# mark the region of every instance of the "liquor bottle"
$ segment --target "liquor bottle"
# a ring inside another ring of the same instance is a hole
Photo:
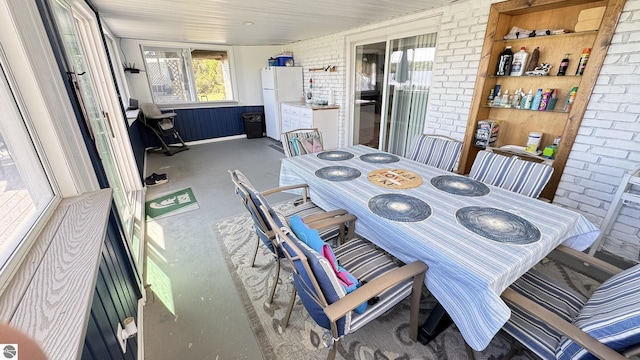
[[[584,49],[583,49],[575,75],[578,76],[583,74],[585,68],[590,55],[591,49],[592,48],[586,48]]]
[[[562,76],[566,75],[566,71],[568,67],[569,63],[569,54],[567,53],[561,61],[557,75],[558,76]]]
[[[496,69],[496,76],[506,76],[510,75],[513,57],[513,53],[510,46],[506,46],[505,50],[500,54]]]

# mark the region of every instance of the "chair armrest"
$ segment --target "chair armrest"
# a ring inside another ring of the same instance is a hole
[[[395,285],[410,278],[414,278],[414,286],[413,291],[419,291],[416,287],[421,287],[424,281],[424,276],[428,266],[420,261],[414,262],[400,267],[368,282],[364,285],[323,309],[330,321],[336,321],[363,303],[376,296]]]
[[[613,265],[602,260],[587,254],[563,245],[559,245],[553,252],[559,252],[565,254],[583,262],[593,267],[610,275],[611,276],[623,271],[623,270]]]
[[[347,210],[341,209],[336,209],[338,210],[334,210],[316,214],[310,215],[303,218],[306,224],[310,224],[310,223],[339,216],[348,214]]]
[[[501,295],[501,297],[536,317],[544,322],[552,328],[571,339],[590,352],[594,355],[602,359],[613,360],[621,360],[626,359],[624,356],[603,344],[585,332],[551,312],[542,306],[511,289],[507,288]]]
[[[177,114],[172,112],[170,113],[163,113],[159,115],[155,116],[146,116],[147,119],[160,120],[164,119],[171,118],[175,117]]]
[[[292,185],[284,186],[281,187],[269,189],[262,191],[261,194],[265,196],[276,193],[291,190],[298,189],[302,189],[303,191],[303,202],[307,202],[308,198],[307,192],[308,186],[307,184],[296,184]]]
[[[339,236],[340,244],[344,244],[344,242],[353,238],[355,233],[355,223],[356,219],[355,215],[347,213],[345,210],[340,209],[320,214],[310,215],[310,216],[303,218],[303,220],[307,226],[317,230],[336,225],[340,225],[340,232]],[[348,231],[345,239],[345,227],[348,223]]]

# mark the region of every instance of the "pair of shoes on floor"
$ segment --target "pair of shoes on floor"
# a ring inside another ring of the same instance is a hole
[[[145,185],[148,186],[154,186],[163,184],[168,182],[168,179],[166,174],[160,174],[152,173],[152,175],[148,176],[145,180]]]

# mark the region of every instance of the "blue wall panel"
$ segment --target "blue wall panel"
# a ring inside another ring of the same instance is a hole
[[[82,356],[82,359],[135,360],[137,356],[137,336],[127,340],[127,353],[123,354],[117,339],[117,325],[122,323],[125,318],[131,316],[137,319],[137,305],[140,294],[132,274],[134,270],[132,269],[119,233],[114,225],[114,219],[112,215],[105,239],[105,245],[102,251],[102,260],[100,264],[91,310],[91,314],[88,324]]]
[[[173,124],[185,142],[213,139],[223,137],[239,135],[245,134],[245,132],[242,114],[248,112],[264,112],[263,106],[237,106],[233,107],[202,108],[196,109],[178,109],[174,110],[177,114]],[[159,147],[160,143],[152,132],[148,128],[141,127],[141,134],[145,147]],[[179,142],[171,137],[170,137],[164,139],[169,144],[175,144]]]

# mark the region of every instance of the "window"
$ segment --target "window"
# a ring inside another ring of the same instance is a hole
[[[229,57],[227,50],[212,50],[200,49],[155,47],[143,46],[142,50],[146,68],[146,72],[152,93],[154,102],[158,104],[170,104],[208,102],[230,101],[234,100]]]
[[[0,106],[4,115],[0,124],[0,200],[0,252],[0,273],[5,270],[5,266],[23,242],[27,234],[54,199],[53,191],[35,149],[23,115],[17,105],[21,102],[10,88],[3,64],[0,57]]]

